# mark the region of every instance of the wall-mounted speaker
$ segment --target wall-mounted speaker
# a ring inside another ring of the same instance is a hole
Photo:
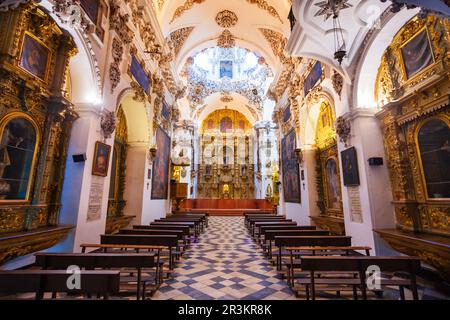
[[[383,158],[379,157],[371,157],[373,158],[369,158],[368,161],[370,166],[382,166],[383,164]]]
[[[73,160],[75,163],[84,162],[87,160],[86,154],[84,153],[82,154],[78,154],[72,155]]]

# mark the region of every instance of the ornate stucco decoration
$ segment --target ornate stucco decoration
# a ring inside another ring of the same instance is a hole
[[[127,25],[130,17],[129,14],[121,14],[120,9],[121,1],[115,0],[110,0],[110,29],[115,31],[119,37],[126,45],[131,43],[133,39],[133,33]]]
[[[248,3],[252,4],[256,4],[258,7],[259,8],[266,11],[267,12],[272,16],[276,18],[281,22],[283,23],[283,22],[281,18],[276,9],[272,6],[270,6],[268,2],[264,0],[247,0]]]
[[[343,77],[338,72],[334,70],[334,72],[331,78],[333,86],[334,89],[339,96],[340,97],[341,97],[344,81]]]
[[[100,122],[102,134],[105,140],[111,138],[113,132],[115,131],[116,127],[116,117],[114,112],[112,111],[104,111],[101,117],[101,124]]]
[[[287,39],[282,34],[271,29],[261,28],[259,28],[260,32],[262,33],[264,37],[270,45],[273,52],[275,56],[280,58],[281,59],[285,57],[285,55],[284,50],[287,43]]]
[[[175,56],[177,56],[186,41],[194,29],[196,27],[186,27],[173,31],[170,35],[170,42],[172,43]]]
[[[224,10],[224,11],[219,12],[216,17],[216,22],[220,27],[224,28],[228,28],[233,27],[237,24],[238,20],[238,19],[237,15],[233,12],[228,10]]]
[[[231,48],[235,46],[235,39],[232,33],[228,30],[224,30],[220,36],[219,37],[217,43],[218,46],[222,48]]]
[[[232,102],[234,100],[232,96],[228,94],[225,93],[224,95],[223,93],[220,99],[222,102],[227,103]]]
[[[336,14],[338,14],[339,16],[340,11],[344,9],[350,8],[353,6],[347,2],[349,2],[349,0],[326,0],[315,4],[315,6],[320,7],[320,10],[314,15],[317,16],[325,16],[325,20]]]
[[[187,11],[191,9],[195,4],[200,4],[206,1],[207,0],[186,0],[183,5],[179,6],[175,11],[170,23],[172,23],[183,14]]]
[[[109,76],[111,84],[111,93],[113,93],[115,88],[116,88],[120,81],[121,77],[120,64],[121,64],[124,50],[122,42],[116,37],[113,38],[112,49],[112,53],[113,61],[110,66],[109,72]]]
[[[351,125],[350,121],[342,116],[341,116],[336,119],[336,133],[339,137],[341,142],[345,144],[346,148],[347,147],[349,146],[349,142],[351,135]]]
[[[144,102],[146,98],[146,95],[143,88],[136,82],[134,81],[132,81],[130,85],[134,92],[133,100],[140,102]]]

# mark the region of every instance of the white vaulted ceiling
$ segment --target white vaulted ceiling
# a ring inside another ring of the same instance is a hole
[[[265,58],[271,67],[276,67],[278,59],[273,52],[270,45],[258,28],[271,29],[278,32],[288,39],[290,31],[289,24],[287,17],[290,9],[290,0],[229,0],[225,1],[211,0],[165,0],[159,15],[159,21],[165,37],[169,37],[171,33],[181,28],[194,27],[177,55],[175,63],[179,71],[188,57],[203,49],[217,45],[217,39],[225,29],[216,23],[216,15],[223,10],[228,10],[236,14],[238,20],[235,26],[227,28],[236,37],[236,45],[256,51]],[[271,6],[279,16],[272,15],[269,11]],[[258,7],[258,3],[264,7]],[[186,10],[182,11],[183,5]]]
[[[346,43],[347,55],[342,64],[342,69],[333,56],[335,51],[333,27],[333,21],[332,17],[325,19],[326,15],[316,15],[321,9],[320,4],[326,2],[322,0],[293,0],[293,11],[297,21],[288,44],[287,49],[289,53],[295,56],[310,57],[327,63],[334,66],[345,74],[351,66],[358,54],[358,49],[367,33],[378,21],[378,19],[382,14],[390,5],[390,0],[384,3],[379,0],[340,0],[350,6],[341,10],[339,14],[343,35]]]

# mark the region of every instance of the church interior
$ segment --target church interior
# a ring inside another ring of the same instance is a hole
[[[446,300],[450,300],[450,2],[446,0],[227,0],[0,0],[0,300]]]

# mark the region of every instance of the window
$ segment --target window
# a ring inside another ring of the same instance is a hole
[[[1,122],[0,129],[1,134],[0,147],[0,200],[23,201],[28,200],[33,169],[36,155],[37,143],[37,131],[35,126],[25,115],[19,116],[8,117]]]
[[[428,197],[433,199],[446,198],[450,198],[450,129],[449,124],[441,119],[433,119],[426,122],[418,131],[418,143],[424,178],[425,180]]]

